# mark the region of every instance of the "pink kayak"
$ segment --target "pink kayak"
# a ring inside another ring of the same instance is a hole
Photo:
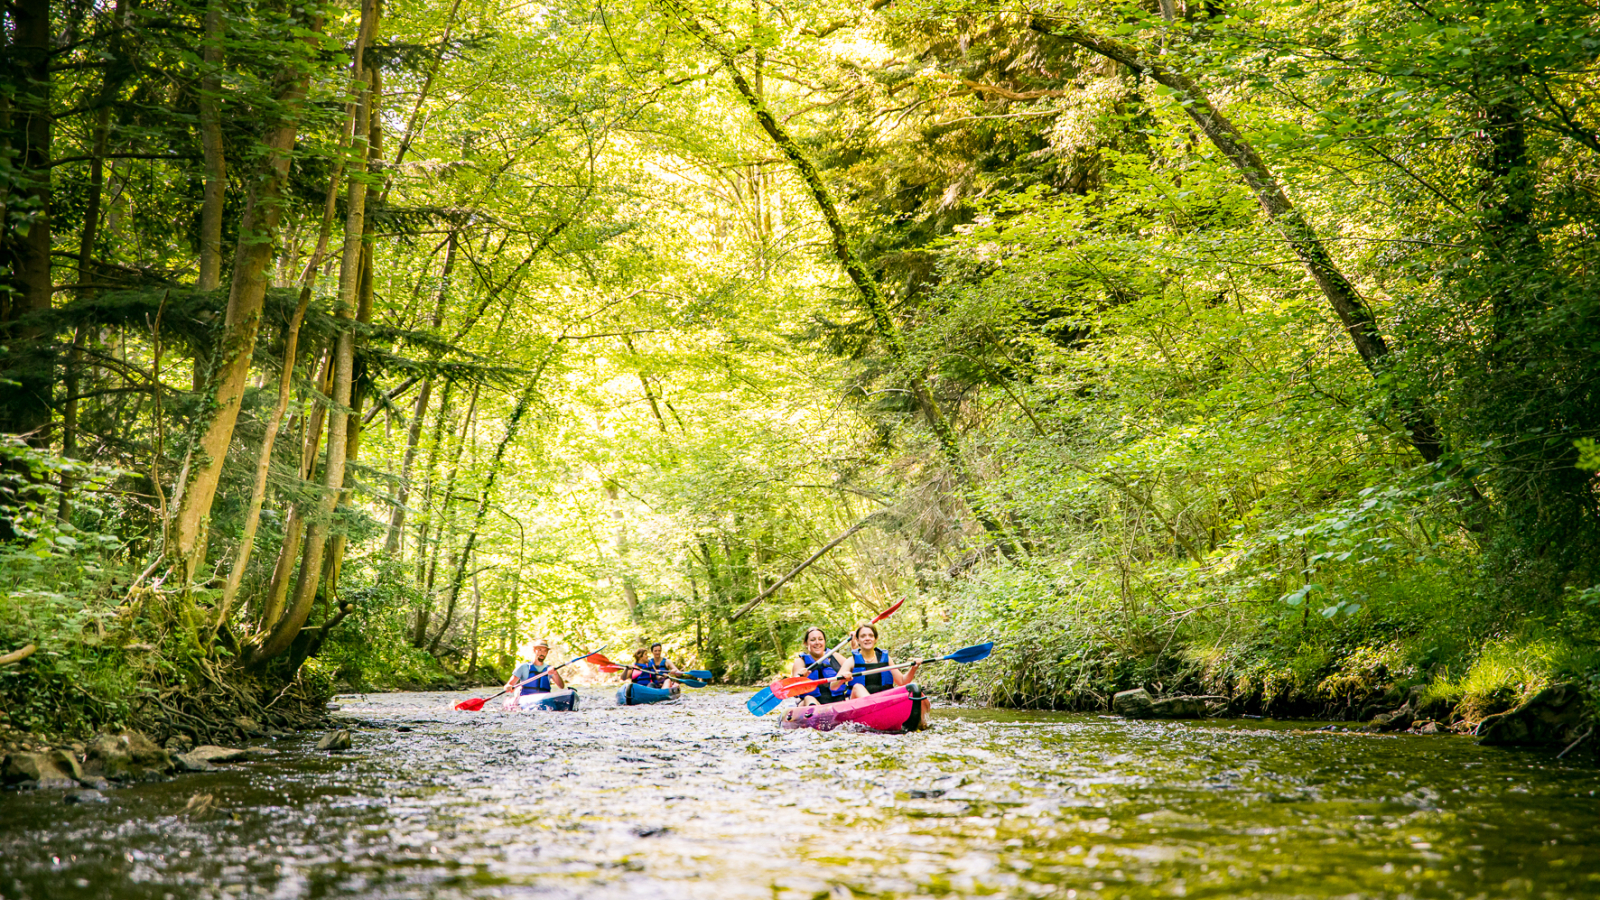
[[[779,724],[782,729],[809,728],[827,731],[851,722],[879,731],[894,732],[923,730],[929,727],[930,703],[914,683],[882,691],[864,698],[848,700],[831,704],[795,707],[786,712]]]

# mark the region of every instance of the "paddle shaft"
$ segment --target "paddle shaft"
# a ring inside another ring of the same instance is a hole
[[[948,661],[947,657],[931,659],[920,659],[909,662],[883,667],[864,669],[859,672],[852,671],[847,678],[852,679],[858,675],[864,676],[875,673],[897,671],[935,662]],[[803,692],[815,687],[835,681],[846,680],[845,676],[829,679],[817,679],[785,685],[783,690],[790,692],[799,689]],[[786,697],[796,695],[788,693]]]
[[[643,672],[649,672],[652,676],[657,675],[682,684],[690,684],[704,686],[704,682],[698,679],[687,679],[675,676],[668,673],[648,670],[636,665],[611,662],[611,665],[619,669],[631,669]]]

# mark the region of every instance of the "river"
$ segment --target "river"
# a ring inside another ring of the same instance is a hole
[[[691,691],[677,704],[619,708],[596,686],[578,712],[503,714],[495,702],[477,714],[453,711],[460,694],[413,693],[342,697],[338,714],[356,719],[352,752],[315,752],[315,736],[278,741],[279,757],[109,792],[110,803],[67,805],[60,790],[0,794],[0,896],[9,900],[120,900],[124,898],[563,898],[828,900],[976,895],[1056,898],[1237,897],[1594,898],[1600,892],[1600,773],[1542,755],[1477,746],[1471,739],[1317,732],[1306,722],[1135,723],[1102,716],[936,708],[933,729],[915,734],[781,732],[743,711],[744,691]]]

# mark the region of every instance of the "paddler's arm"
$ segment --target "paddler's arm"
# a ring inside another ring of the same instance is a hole
[[[548,672],[550,679],[552,690],[558,690],[565,689],[566,687],[564,680],[559,672],[552,668]]]
[[[909,668],[902,670],[898,670],[894,672],[893,679],[895,686],[902,686],[913,681],[919,669],[922,659],[918,658],[913,660],[912,664]]]
[[[830,682],[830,687],[836,690],[840,686],[849,682],[852,676],[854,661],[854,654],[845,655],[841,652],[833,655],[839,665],[837,677]]]

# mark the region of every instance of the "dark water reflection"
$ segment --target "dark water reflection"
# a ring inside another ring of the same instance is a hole
[[[342,712],[374,724],[356,730],[354,752],[331,756],[310,750],[311,740],[278,742],[278,759],[111,792],[109,805],[66,806],[59,791],[0,795],[0,896],[9,900],[140,898],[492,898],[497,897],[758,898],[885,898],[975,895],[1030,897],[1241,897],[1592,898],[1600,895],[1600,774],[1542,756],[1483,748],[1465,739],[1313,733],[1282,723],[1140,724],[1089,716],[940,709],[933,731],[914,735],[776,733],[774,717],[755,721],[743,711],[741,691],[690,692],[678,706],[619,708],[595,702],[573,714],[458,713],[448,708],[461,695],[403,694],[345,698]],[[185,809],[197,793],[212,795],[210,809]]]

